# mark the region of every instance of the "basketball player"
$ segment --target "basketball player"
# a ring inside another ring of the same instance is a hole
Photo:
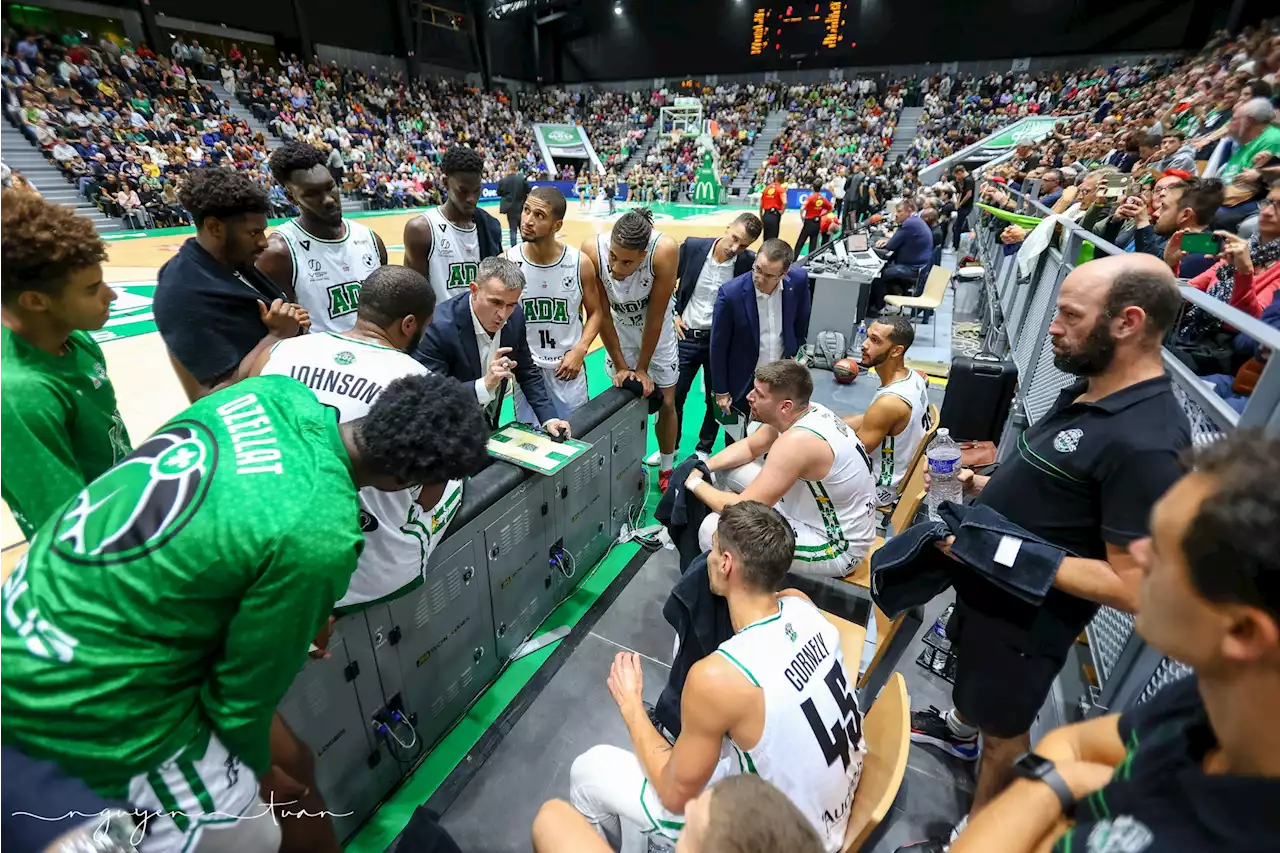
[[[313,332],[345,332],[354,327],[362,280],[377,267],[387,263],[387,250],[381,239],[365,225],[343,219],[340,189],[326,165],[327,155],[308,143],[286,142],[271,153],[269,163],[272,175],[300,211],[299,216],[280,225],[269,237],[268,246],[255,264],[285,292],[289,300],[301,304],[308,312]]]
[[[614,850],[621,850],[621,817],[648,833],[675,840],[684,830],[687,806],[710,784],[733,774],[751,773],[776,786],[807,818],[828,853],[839,852],[867,749],[850,671],[846,668],[838,630],[806,597],[792,590],[777,591],[791,564],[795,540],[786,520],[769,505],[743,500],[720,514],[706,561],[711,592],[726,599],[735,634],[690,668],[681,694],[682,730],[672,746],[651,723],[642,698],[643,681],[639,656],[627,650],[616,655],[607,684],[630,735],[634,753],[607,744],[594,747],[574,760],[570,776],[570,801],[602,833]],[[719,758],[726,738],[729,756]]]
[[[270,770],[269,732],[275,710],[356,568],[362,539],[357,489],[367,486],[396,491],[415,484],[438,494],[449,480],[468,476],[486,464],[485,429],[473,398],[447,377],[424,375],[396,379],[379,395],[365,419],[340,425],[333,411],[297,380],[279,376],[249,378],[199,400],[79,493],[43,526],[0,594],[0,661],[5,675],[0,688],[6,741],[34,758],[52,760],[103,796],[126,801],[149,815],[142,853],[213,850],[272,851],[280,844],[280,829],[261,803],[257,778]]]
[[[430,372],[411,356],[436,307],[434,292],[424,277],[405,267],[384,266],[377,269],[365,280],[355,324],[349,332],[293,338],[279,343],[259,360],[253,375],[288,375],[308,386],[321,402],[338,410],[339,424],[364,418],[383,390],[397,378]],[[372,602],[398,598],[422,582],[428,558],[461,504],[462,481],[451,480],[440,489],[411,488],[399,491],[384,491],[366,487],[359,492],[365,544],[357,569],[335,610],[340,615],[360,609]]]
[[[923,376],[905,365],[905,354],[914,340],[914,329],[907,317],[896,316],[877,320],[869,326],[861,351],[862,369],[874,368],[881,384],[864,414],[844,418],[844,422],[855,431],[859,440],[872,458],[872,474],[876,484],[878,506],[889,506],[896,502],[899,486],[931,424],[929,418],[928,384]]]
[[[501,227],[497,220],[478,206],[482,186],[483,158],[469,148],[457,147],[448,150],[440,160],[447,197],[443,204],[414,217],[405,225],[403,239],[405,247],[404,264],[427,277],[436,293],[437,304],[442,304],[450,298],[468,290],[475,278],[480,259],[501,254]]]
[[[103,281],[104,243],[88,220],[33,193],[5,191],[0,202],[0,302],[3,318],[0,347],[4,392],[0,399],[4,451],[0,471],[0,490],[24,535],[30,538],[57,509],[93,479],[130,453],[129,438],[120,414],[101,348],[88,333],[104,327],[117,294]]]
[[[718,516],[725,508],[749,499],[775,506],[789,522],[795,534],[795,551],[790,570],[799,574],[839,578],[851,573],[873,542],[876,528],[876,491],[871,460],[853,431],[827,408],[810,401],[814,384],[807,368],[789,359],[758,367],[749,397],[752,419],[763,424],[758,430],[711,457],[706,463],[711,472],[721,474],[716,480],[741,494],[711,486],[696,469],[686,482],[687,489],[711,509],[700,530],[700,545],[710,547]]]
[[[526,283],[521,298],[528,344],[534,362],[543,375],[544,383],[559,418],[564,419],[587,402],[588,390],[583,363],[589,347],[599,333],[603,322],[603,309],[595,269],[577,249],[565,245],[557,240],[567,208],[566,199],[558,189],[549,186],[534,188],[525,200],[521,214],[520,234],[524,244],[511,247],[505,255],[522,269]],[[516,402],[518,419],[527,423],[539,422],[517,386]],[[582,310],[586,315],[585,326],[581,317]]]
[[[739,774],[722,779],[687,802],[684,811],[686,823],[676,847],[676,853],[804,853],[821,853],[823,848],[810,822],[783,793],[773,785],[752,774]],[[533,853],[609,853],[610,848],[593,827],[572,805],[561,800],[550,800],[541,807],[532,827]]]
[[[617,387],[630,378],[641,383],[645,396],[660,388],[663,402],[655,425],[660,454],[659,487],[664,493],[670,478],[678,436],[675,394],[679,373],[677,339],[671,313],[678,265],[678,245],[674,239],[653,229],[651,210],[639,207],[620,216],[609,234],[600,234],[584,242],[582,250],[594,267],[611,310],[600,331],[607,354],[606,367]]]

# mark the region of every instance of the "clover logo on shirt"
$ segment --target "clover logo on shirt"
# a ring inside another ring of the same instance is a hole
[[[162,546],[190,522],[209,489],[217,457],[217,447],[207,427],[193,421],[179,421],[152,436],[128,457],[82,490],[63,512],[54,526],[51,549],[59,556],[72,562],[100,564],[123,563],[139,558]]]
[[[356,359],[353,353],[345,351],[334,354],[334,360],[337,364],[345,366],[353,363]]]

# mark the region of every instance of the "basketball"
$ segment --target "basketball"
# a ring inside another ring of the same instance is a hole
[[[833,367],[833,371],[837,382],[841,384],[850,384],[855,381],[859,373],[859,365],[854,360],[847,358],[836,361]]]

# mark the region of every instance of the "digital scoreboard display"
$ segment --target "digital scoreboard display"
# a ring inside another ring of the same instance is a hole
[[[750,56],[790,59],[849,56],[856,45],[854,29],[857,1],[847,2],[840,0],[809,0],[809,2],[766,4],[756,7],[753,12]]]

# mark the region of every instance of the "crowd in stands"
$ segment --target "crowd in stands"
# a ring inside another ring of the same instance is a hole
[[[225,165],[248,170],[265,186],[269,181],[264,165],[267,154],[266,139],[227,111],[227,105],[184,64],[127,41],[118,44],[105,37],[92,44],[71,33],[58,40],[36,34],[5,34],[3,88],[5,117],[90,201],[106,214],[125,218],[136,227],[182,224],[190,219],[177,200],[176,184],[190,167]]]

